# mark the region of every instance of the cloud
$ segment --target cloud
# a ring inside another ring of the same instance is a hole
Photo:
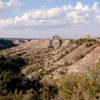
[[[21,4],[19,0],[10,0],[7,2],[3,2],[5,1],[0,0],[0,13],[4,13],[6,11],[14,9],[15,7]]]
[[[22,16],[17,16],[13,18],[4,19],[0,19],[0,28],[2,29],[10,27],[11,28],[16,27],[17,29],[22,28],[23,28],[23,30],[30,27],[34,30],[35,29],[38,33],[38,29],[43,30],[41,31],[46,30],[51,30],[55,29],[56,30],[60,30],[61,28],[66,30],[66,26],[68,30],[69,28],[73,30],[76,27],[81,29],[86,26],[90,28],[88,28],[86,29],[91,29],[92,26],[90,25],[95,25],[100,23],[100,9],[98,5],[100,4],[97,2],[92,5],[92,7],[88,6],[90,5],[85,5],[80,2],[78,2],[74,7],[71,5],[64,5],[61,7],[52,8],[48,9],[44,8],[39,9],[24,13]],[[10,6],[13,5],[14,1],[12,4],[11,0],[9,3]],[[96,28],[96,27],[97,26],[93,27]],[[17,2],[16,0],[15,1]]]
[[[99,2],[95,2],[93,5],[92,9],[97,13],[100,13],[99,4]]]

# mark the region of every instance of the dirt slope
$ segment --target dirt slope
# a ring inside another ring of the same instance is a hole
[[[84,43],[78,47],[73,50],[72,52],[68,53],[68,55],[64,56],[62,59],[57,62],[58,64],[63,63],[64,64],[66,62],[75,63],[78,57],[83,56],[81,55],[85,56],[94,46],[97,46],[95,44],[90,47],[86,47],[87,42],[85,43]]]
[[[100,60],[100,46],[97,47],[89,54],[78,62],[74,64],[68,68],[68,72],[87,72],[90,66],[91,66],[95,63],[98,62],[99,58]]]

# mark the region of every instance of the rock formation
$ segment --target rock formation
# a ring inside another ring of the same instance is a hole
[[[57,35],[55,35],[50,41],[50,46],[48,47],[55,49],[59,49],[57,48],[61,47],[63,40]]]

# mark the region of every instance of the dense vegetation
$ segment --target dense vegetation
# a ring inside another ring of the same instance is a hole
[[[13,58],[11,57],[7,57],[1,56],[0,59],[0,100],[50,100],[50,98],[53,98],[56,93],[57,89],[56,90],[55,86],[48,85],[47,83],[40,83],[39,80],[33,80],[35,79],[30,80],[25,77],[25,76],[20,73],[21,70],[23,66],[25,66],[27,64],[25,59],[18,57]]]
[[[58,84],[59,92],[58,91],[59,96],[63,99],[61,100],[100,100],[100,61],[98,64],[93,66],[90,70],[89,73],[85,74],[87,73],[83,74],[82,73],[80,74],[81,73],[77,74],[69,74],[68,76],[68,74],[61,79],[58,83],[60,84]]]

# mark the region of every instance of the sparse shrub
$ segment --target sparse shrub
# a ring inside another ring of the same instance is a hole
[[[95,46],[94,46],[83,55],[85,56],[95,49],[97,47]]]
[[[64,71],[61,71],[58,73],[63,74],[64,74]]]
[[[69,53],[68,51],[65,51],[65,55]]]
[[[85,45],[87,48],[92,46],[94,44],[90,43],[88,43]]]
[[[75,60],[77,61],[78,60],[82,59],[84,56],[82,53],[80,56],[76,56]]]
[[[79,46],[84,43],[86,42],[90,42],[89,43],[87,47],[93,44],[94,44],[98,43],[96,44],[100,43],[95,39],[79,39],[75,42],[77,46]]]
[[[77,46],[79,46],[87,41],[85,40],[87,39],[79,39],[75,42]]]
[[[95,39],[87,39],[87,42],[92,42],[96,43],[98,41]]]
[[[67,60],[64,64],[64,66],[69,66],[73,64],[71,62],[67,62]]]

